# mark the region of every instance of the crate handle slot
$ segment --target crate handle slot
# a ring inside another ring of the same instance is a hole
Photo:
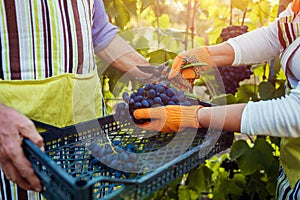
[[[52,176],[56,176],[56,184],[62,186],[59,188],[55,188],[56,192],[56,200],[66,200],[66,196],[72,196],[72,200],[80,200],[84,197],[86,199],[92,199],[92,184],[87,184],[85,180],[79,180],[72,177],[67,174],[59,167],[58,167],[56,163],[40,150],[32,141],[27,138],[23,138],[23,144],[22,144],[24,152],[26,156],[31,162],[35,172],[40,179],[41,182],[44,187],[43,191],[46,191],[48,186],[53,184],[53,180],[49,176],[48,174],[45,174],[45,168],[51,172]],[[35,158],[36,160],[32,159]]]

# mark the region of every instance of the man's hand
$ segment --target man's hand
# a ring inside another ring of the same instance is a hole
[[[203,47],[197,48],[190,50],[176,56],[172,65],[172,68],[168,76],[168,77],[175,86],[181,89],[186,90],[190,90],[193,86],[194,80],[200,78],[200,72],[205,70],[214,66],[213,62],[212,57],[207,48],[208,47]]]
[[[203,106],[186,106],[172,105],[168,105],[170,106],[165,106],[153,108],[144,108],[135,110],[133,114],[136,119],[151,119],[151,122],[147,122],[143,124],[137,124],[142,128],[148,130],[155,130],[163,132],[177,132],[189,127],[200,128],[200,125],[198,121],[198,110]]]
[[[44,147],[43,146],[43,139],[36,130],[34,125],[32,121],[17,111],[13,109],[0,104],[0,165],[7,179],[15,183],[25,190],[42,191],[42,186],[38,178],[35,174],[31,164],[26,158],[22,149],[22,140],[24,137],[28,138],[40,148]]]

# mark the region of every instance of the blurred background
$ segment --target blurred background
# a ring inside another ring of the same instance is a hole
[[[151,63],[155,66],[167,61],[171,64],[174,57],[182,51],[201,46],[216,44],[236,36],[266,25],[274,21],[280,12],[285,9],[292,0],[103,0],[111,22],[119,27],[119,34]],[[235,140],[231,149],[216,156],[189,173],[179,178],[147,199],[221,199],[275,199],[275,188],[279,165],[279,158],[280,153],[279,144],[280,139],[268,137],[249,137],[236,133]],[[231,73],[221,69],[213,69],[203,74],[200,79],[196,80],[193,94],[202,100],[218,104],[227,104],[278,98],[284,95],[285,77],[277,58],[268,62],[241,68],[230,68]],[[107,108],[106,114],[113,113],[115,104],[122,100],[121,96],[123,92],[137,89],[142,84],[111,67],[97,57],[97,63],[99,67],[99,72],[103,85],[103,91]],[[236,74],[245,74],[238,78]]]

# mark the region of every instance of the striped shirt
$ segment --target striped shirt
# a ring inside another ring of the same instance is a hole
[[[95,69],[94,53],[103,50],[110,43],[117,33],[117,27],[108,22],[108,17],[105,11],[102,0],[0,0],[0,79],[9,80],[33,80],[42,79],[66,73],[88,73]],[[19,188],[13,183],[8,181],[0,169],[0,199],[3,200],[19,199],[17,200],[32,199],[44,199],[40,194],[29,191],[25,191]]]
[[[118,29],[108,22],[108,18],[104,10],[104,6],[101,0],[25,0],[0,0],[0,65],[0,79],[9,80],[23,79],[21,80],[41,79],[65,73],[87,73],[95,68],[94,55],[94,50],[99,51],[106,47],[115,35]]]

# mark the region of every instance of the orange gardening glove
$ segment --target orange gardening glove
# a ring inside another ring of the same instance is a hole
[[[169,80],[177,87],[184,90],[190,90],[193,86],[194,80],[199,78],[200,76],[200,72],[205,70],[214,66],[212,58],[208,49],[205,45],[204,47],[196,48],[185,52],[176,56],[172,65],[172,68],[168,76]],[[184,66],[188,65],[193,63],[197,64],[201,64],[200,65],[190,66],[191,67],[186,67]]]
[[[133,114],[136,119],[151,119],[151,122],[147,122],[142,124],[137,125],[146,130],[154,130],[164,132],[177,132],[189,127],[200,128],[200,125],[198,121],[198,110],[203,106],[187,106],[173,105],[164,106],[153,108],[145,108],[134,110]]]

